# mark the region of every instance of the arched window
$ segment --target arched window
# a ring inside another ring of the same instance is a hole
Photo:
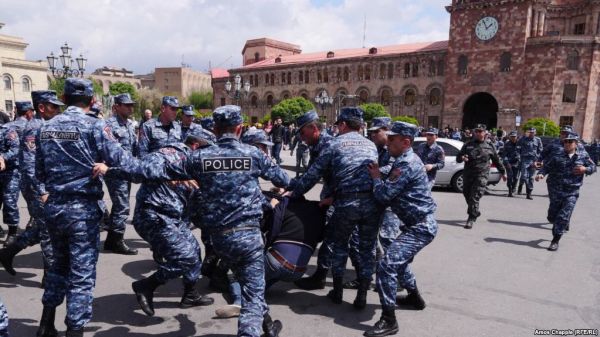
[[[366,65],[365,68],[365,80],[370,80],[372,70],[371,69],[371,65]]]
[[[393,79],[394,75],[394,67],[392,63],[388,63],[387,68],[387,78],[389,79]]]
[[[287,75],[287,84],[292,84],[291,73],[292,72],[288,72]]]
[[[432,59],[431,59],[429,63],[429,76],[436,76],[436,61]]]
[[[265,74],[265,85],[268,86],[270,81],[269,80],[269,74]]]
[[[273,97],[272,95],[268,95],[266,101],[267,101],[267,105],[268,107],[272,107],[273,105]]]
[[[275,76],[272,72],[270,75],[270,85],[274,85],[275,81]]]
[[[359,93],[359,104],[361,104],[368,103],[369,93],[365,90],[361,90]]]
[[[512,57],[510,53],[508,52],[504,52],[501,54],[500,61],[500,72],[510,72],[511,68],[512,61],[511,59]]]
[[[409,64],[408,62],[404,64],[404,77],[406,78],[410,76],[410,71],[411,67],[410,66],[410,62]]]
[[[336,74],[336,82],[340,82],[342,78],[342,72],[341,67],[337,67]]]
[[[344,81],[348,81],[349,79],[349,69],[348,67],[344,67],[343,79]]]
[[[444,66],[445,68],[444,60],[438,60],[437,65],[437,75],[439,76],[443,76],[444,74]]]
[[[302,84],[304,83],[304,73],[302,70],[298,72],[298,75],[299,83]]]
[[[413,63],[412,68],[412,77],[418,77],[419,71],[419,65],[418,61],[417,61]]]
[[[380,98],[380,103],[385,106],[389,106],[391,103],[392,97],[391,92],[389,89],[386,89],[382,90]]]
[[[322,81],[322,74],[320,69],[318,69],[317,72],[317,83],[321,83]]]
[[[458,66],[457,73],[460,75],[466,75],[467,73],[468,64],[468,60],[467,56],[463,54],[464,55],[460,55],[458,59]]]
[[[12,88],[12,79],[10,75],[5,74],[3,77],[4,87],[5,90],[11,90]]]
[[[301,96],[302,97],[305,99],[308,99],[308,97],[307,93],[302,93]]]
[[[570,51],[569,50],[567,57],[567,69],[570,70],[578,70],[579,65],[580,61],[580,56],[576,49],[575,51],[574,49]]]
[[[251,107],[253,108],[257,108],[258,106],[258,97],[255,95],[254,94],[251,98]]]
[[[341,97],[339,102],[340,106],[348,106],[348,103],[346,99],[345,100],[345,95],[347,95],[346,91],[342,90],[339,90],[336,95],[337,96]]]
[[[407,106],[411,106],[415,104],[416,96],[414,89],[407,89],[404,95],[404,105]]]
[[[381,79],[385,79],[386,77],[386,65],[382,63],[383,64],[380,64],[379,74],[379,78]]]
[[[31,90],[31,82],[29,78],[25,77],[23,77],[22,80],[22,91],[25,92],[30,92]]]
[[[323,70],[323,81],[326,83],[328,83],[328,69],[326,68],[324,69]]]
[[[307,70],[306,69],[304,79],[306,84],[309,84],[309,79],[310,79],[309,75],[309,71]]]
[[[285,84],[286,82],[286,73],[284,72],[282,73],[281,74],[281,84]]]
[[[436,106],[440,104],[441,100],[441,90],[438,88],[432,88],[429,94],[429,104],[432,106]]]
[[[358,80],[362,80],[363,78],[364,73],[363,68],[362,64],[361,66],[360,64],[358,67]]]

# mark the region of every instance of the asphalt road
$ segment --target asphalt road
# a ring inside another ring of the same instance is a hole
[[[433,194],[438,206],[436,216],[440,228],[436,239],[418,255],[412,266],[422,293],[428,305],[424,311],[396,310],[400,330],[398,336],[532,336],[536,330],[567,329],[600,329],[600,231],[599,220],[600,175],[587,177],[572,219],[571,230],[563,239],[557,253],[545,250],[551,238],[551,225],[545,221],[548,202],[545,182],[535,184],[533,201],[527,200],[522,196],[507,199],[505,183],[490,187],[481,204],[482,215],[471,231],[462,227],[467,216],[463,196],[445,189],[435,189]],[[214,309],[226,303],[221,294],[213,293],[216,301],[213,306],[183,310],[178,308],[182,287],[180,281],[175,280],[158,289],[155,299],[156,316],[151,318],[141,313],[131,289],[131,282],[149,274],[155,269],[148,246],[129,225],[126,234],[130,244],[140,250],[140,254],[132,257],[101,252],[98,267],[93,318],[87,328],[86,336],[107,337],[134,336],[235,336],[237,319],[214,319]],[[329,277],[325,290],[308,292],[293,288],[293,284],[278,283],[266,294],[272,316],[283,321],[282,336],[359,336],[378,320],[381,312],[377,293],[369,292],[367,308],[359,312],[351,306],[356,291],[345,291],[343,305],[334,305],[324,296],[332,285]],[[14,262],[18,272],[14,278],[0,269],[0,296],[9,310],[11,336],[34,336],[42,310],[40,284],[42,272],[42,263],[39,247],[32,247],[21,253]],[[57,312],[57,329],[64,331],[64,304]],[[21,199],[21,228],[28,221],[27,212]],[[320,188],[318,184],[307,196],[316,200]],[[293,160],[285,150],[285,165],[291,165]],[[350,279],[355,276],[350,266],[345,278]],[[203,279],[200,284],[203,291],[209,292]],[[316,258],[312,259],[309,274],[313,271]]]

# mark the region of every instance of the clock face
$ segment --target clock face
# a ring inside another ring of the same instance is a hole
[[[475,28],[475,34],[480,40],[485,41],[492,39],[496,34],[498,32],[499,26],[497,19],[491,16],[487,16],[479,20]]]

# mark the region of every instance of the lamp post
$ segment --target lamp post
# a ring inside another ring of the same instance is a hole
[[[234,81],[233,85],[229,80],[225,83],[225,90],[228,96],[236,101],[236,105],[240,105],[239,102],[249,94],[251,86],[247,80],[243,85],[242,89],[242,78],[238,73],[234,77]]]
[[[53,52],[47,57],[49,68],[55,78],[56,77],[64,78],[71,77],[83,77],[87,61],[81,53],[77,58],[73,59],[71,54],[72,48],[66,43],[60,47],[61,51],[61,55],[55,56]],[[57,60],[60,60],[60,68],[58,67]]]
[[[336,121],[339,114],[339,111],[344,102],[344,100],[348,98],[353,100],[353,106],[356,106],[356,101],[358,97],[358,95],[350,95],[342,93],[338,93],[335,97],[337,101],[336,110],[335,112],[336,116]]]
[[[334,97],[329,97],[326,91],[327,90],[323,90],[314,98],[315,102],[319,105],[322,111],[323,116],[325,116],[325,110],[327,106],[332,105],[334,101]]]

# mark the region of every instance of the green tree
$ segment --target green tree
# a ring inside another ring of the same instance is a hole
[[[558,125],[550,119],[538,117],[539,118],[534,118],[527,120],[527,122],[523,124],[522,129],[524,131],[531,127],[535,127],[537,131],[537,135],[545,136],[558,137],[560,133],[560,129]]]
[[[367,122],[371,122],[371,120],[375,117],[390,117],[389,113],[388,113],[383,105],[378,103],[366,103],[359,106],[364,112],[364,114],[363,119]]]
[[[188,104],[194,105],[195,108],[200,109],[212,109],[213,107],[213,96],[212,92],[193,92],[188,96],[187,100]]]
[[[400,121],[416,125],[418,126],[419,124],[416,118],[409,116],[398,116],[393,118],[392,117],[392,121]]]
[[[308,100],[302,97],[294,97],[287,99],[283,100],[274,106],[271,111],[271,119],[282,118],[283,123],[294,123],[296,118],[305,113],[309,111],[314,109],[314,105]]]
[[[114,96],[120,94],[129,93],[134,101],[138,102],[140,98],[140,97],[134,85],[130,83],[124,82],[115,82],[109,85],[109,94]]]
[[[156,89],[143,88],[138,91],[139,97],[139,103],[138,101],[139,111],[143,113],[147,108],[153,112],[153,116],[157,116],[160,110],[161,103],[162,97],[162,93]]]

